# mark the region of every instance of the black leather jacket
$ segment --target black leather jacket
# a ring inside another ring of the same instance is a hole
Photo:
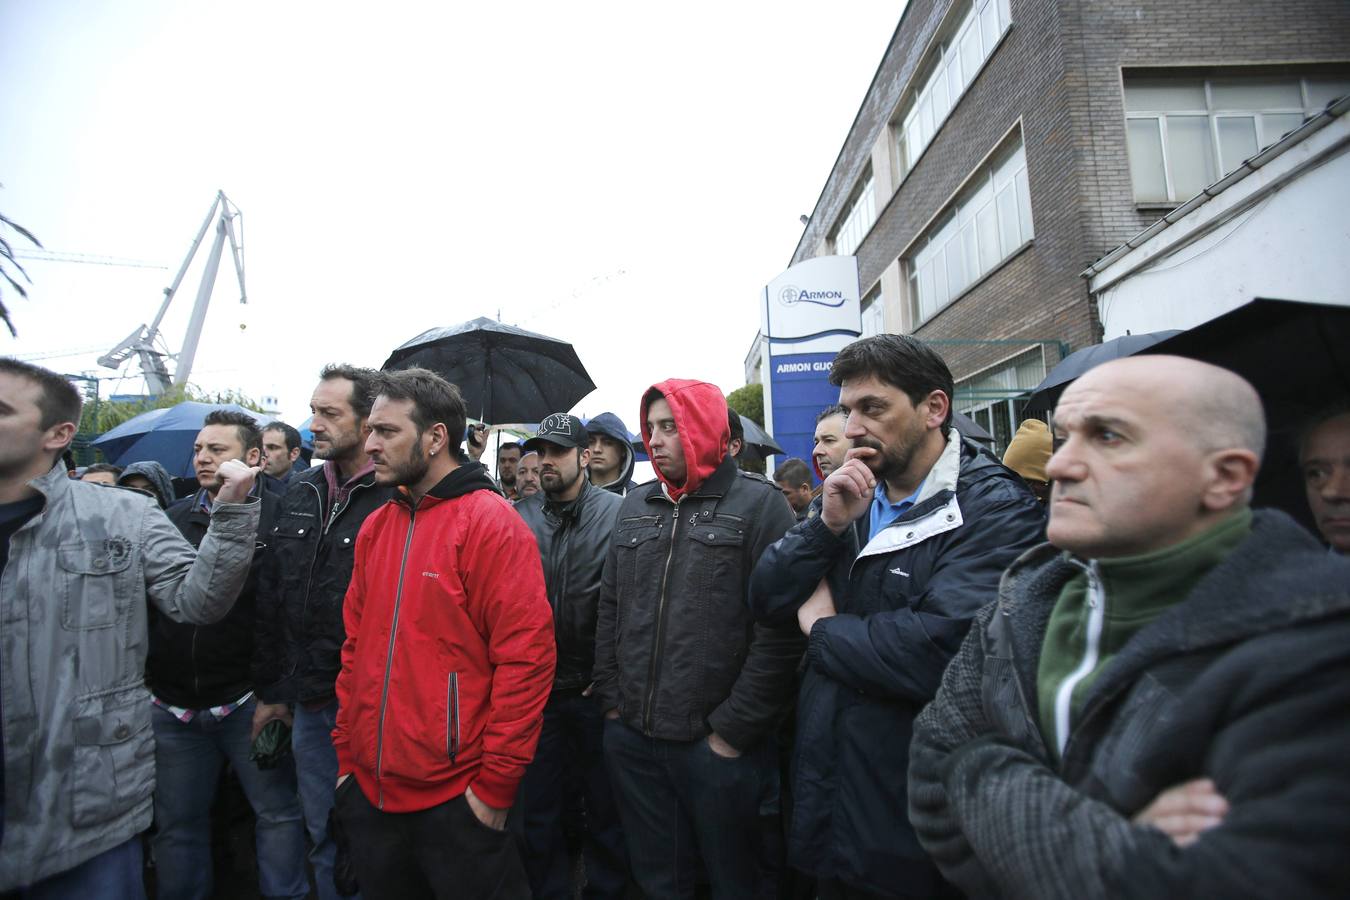
[[[675,505],[662,491],[658,480],[639,486],[623,499],[603,578],[596,641],[595,692],[605,710],[617,708],[624,723],[645,734],[669,740],[692,741],[715,731],[736,749],[747,750],[773,730],[795,691],[794,674],[805,643],[795,621],[778,627],[753,623],[746,602],[747,581],[758,557],[795,522],[782,492],[759,477],[741,472],[728,456],[702,485]]]
[[[277,497],[260,487],[254,491],[262,507],[249,577],[228,614],[216,623],[203,625],[175,621],[151,605],[149,615],[149,640],[145,679],[154,695],[170,705],[196,710],[232,703],[253,689],[250,675],[258,575],[276,513]],[[199,547],[209,528],[210,515],[200,508],[198,493],[174,502],[165,513],[194,547]]]
[[[588,479],[582,478],[582,491],[574,501],[559,504],[547,500],[542,492],[520,501],[515,507],[535,535],[540,551],[548,597],[553,613],[557,650],[557,664],[554,682],[554,691],[581,691],[589,685],[594,664],[597,608],[603,570],[612,532],[622,500],[616,494],[591,485]]]
[[[344,504],[325,515],[328,489],[323,467],[317,466],[291,479],[279,504],[268,553],[259,572],[253,664],[254,687],[261,701],[317,703],[334,697],[344,635],[343,602],[351,576],[357,535],[366,517],[395,495],[395,489],[375,485],[373,473],[367,475],[353,488]]]

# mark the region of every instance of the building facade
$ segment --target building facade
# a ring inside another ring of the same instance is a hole
[[[790,261],[831,254],[857,256],[864,332],[912,333],[936,345],[957,377],[956,406],[992,432],[1003,447],[1021,418],[1021,397],[1066,353],[1102,339],[1104,325],[1083,272],[1092,264],[1350,90],[1350,3],[1334,0],[910,0]],[[753,346],[746,373],[755,371]]]

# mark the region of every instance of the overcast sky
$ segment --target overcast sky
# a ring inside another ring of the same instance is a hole
[[[903,0],[860,2],[403,4],[67,2],[0,2],[0,60],[7,87],[0,98],[0,211],[31,229],[50,250],[147,261],[164,269],[29,261],[30,300],[4,294],[20,336],[0,335],[0,353],[32,356],[87,351],[39,360],[58,371],[81,372],[141,323],[151,320],[218,188],[243,211],[249,305],[240,307],[233,269],[223,262],[192,380],[203,388],[278,395],[285,418],[302,421],[318,369],[329,360],[379,366],[393,348],[422,331],[483,315],[572,341],[599,388],[575,408],[588,416],[611,408],[633,428],[643,388],[665,377],[705,378],[729,392],[744,383],[743,361],[758,326],[757,292],[786,266],[831,166],[903,9]],[[171,350],[180,349],[205,247],[163,326]],[[139,390],[129,381],[104,393]]]

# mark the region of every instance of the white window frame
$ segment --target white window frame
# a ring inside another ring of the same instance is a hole
[[[866,237],[877,218],[873,176],[869,166],[861,180],[861,186],[851,199],[832,238],[835,254],[840,255],[853,255]]]
[[[1227,76],[1203,77],[1178,77],[1177,82],[1202,80],[1205,98],[1205,108],[1161,110],[1127,110],[1125,114],[1127,129],[1129,121],[1140,120],[1155,121],[1158,126],[1167,198],[1135,198],[1136,202],[1142,204],[1177,204],[1188,200],[1192,195],[1179,196],[1174,182],[1172,157],[1169,148],[1168,117],[1207,117],[1211,152],[1210,166],[1215,174],[1211,184],[1233,171],[1224,169],[1218,124],[1221,118],[1253,118],[1257,134],[1257,153],[1275,143],[1284,132],[1265,142],[1264,116],[1297,114],[1305,119],[1321,110],[1310,105],[1308,76],[1297,77],[1303,107],[1274,107],[1257,110],[1246,110],[1224,107],[1216,107],[1213,95],[1213,81],[1249,80],[1253,82],[1285,80],[1292,76]],[[1128,94],[1130,78],[1124,80],[1124,90]],[[1159,80],[1152,76],[1139,76],[1140,80]]]
[[[1030,200],[1025,147],[1019,132],[1014,140],[1001,142],[998,150],[982,161],[953,197],[902,255],[912,319],[916,327],[929,320],[956,301],[1034,239],[1034,223]],[[1000,219],[1000,203],[1011,198],[1013,215]],[[953,266],[963,282],[954,290],[950,282]],[[1005,228],[1010,225],[1017,230],[1013,240],[1006,240]],[[960,244],[959,263],[953,263],[954,250],[948,249]],[[992,255],[986,242],[993,240]]]
[[[897,170],[902,181],[916,165],[993,54],[1011,24],[1009,0],[972,0],[965,14],[947,40],[936,43],[928,53],[930,61],[922,85],[915,91],[894,124]],[[979,57],[969,73],[965,71],[968,61],[962,58],[962,45],[972,30],[979,45]],[[984,32],[982,20],[986,13],[997,16],[993,38]],[[942,88],[943,107],[939,113],[939,82]]]
[[[880,283],[871,289],[862,299],[860,306],[861,312],[861,337],[869,337],[885,333],[884,312],[884,301]]]

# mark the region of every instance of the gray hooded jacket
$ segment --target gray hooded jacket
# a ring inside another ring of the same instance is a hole
[[[173,619],[205,624],[220,620],[232,606],[250,568],[261,504],[218,504],[200,549],[195,550],[151,499],[139,493],[72,481],[60,465],[28,483],[46,497],[43,509],[11,537],[8,562],[0,578],[0,682],[4,748],[4,851],[0,856],[0,892],[13,890],[66,870],[133,837],[151,824],[154,754],[150,696],[143,682],[147,642],[147,600]]]

